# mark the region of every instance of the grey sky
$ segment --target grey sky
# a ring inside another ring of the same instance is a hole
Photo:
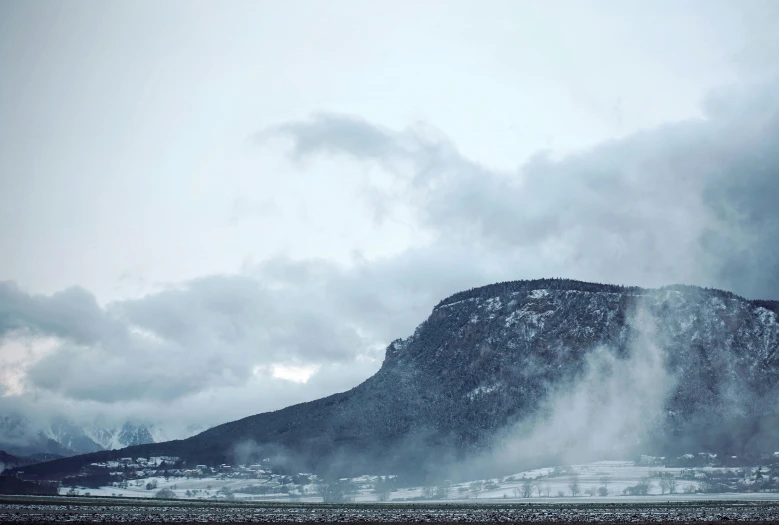
[[[679,282],[724,287],[749,296],[779,298],[779,187],[777,66],[779,9],[774,2],[282,2],[84,2],[0,2],[0,254],[0,385],[2,406],[89,415],[105,412],[219,422],[350,388],[379,368],[387,342],[408,335],[443,295],[498,280],[556,276],[651,286]]]

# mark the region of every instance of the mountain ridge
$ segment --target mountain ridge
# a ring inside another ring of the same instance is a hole
[[[779,330],[777,301],[751,301],[725,291],[682,285],[651,289],[556,279],[498,283],[454,294],[438,303],[411,336],[391,342],[379,372],[349,391],[223,424],[187,439],[60,460],[28,469],[41,474],[71,470],[87,461],[102,461],[123,454],[179,456],[187,460],[214,464],[273,457],[291,469],[310,469],[335,473],[410,472],[421,477],[513,443],[537,449],[538,456],[588,452],[598,442],[572,443],[564,428],[578,423],[581,436],[592,431],[624,452],[670,450],[702,447],[742,454],[756,453],[777,443],[773,427],[762,428],[760,421],[771,417],[779,395]],[[576,421],[582,412],[599,424]],[[512,461],[529,461],[513,452]]]
[[[472,288],[455,293],[443,299],[436,304],[434,310],[449,303],[483,296],[508,290],[512,292],[523,290],[530,290],[538,287],[555,290],[580,291],[603,293],[617,293],[626,294],[631,293],[644,295],[651,292],[674,291],[690,291],[711,294],[723,297],[739,299],[770,310],[779,313],[779,300],[761,299],[749,299],[729,291],[721,289],[676,283],[655,288],[649,288],[606,283],[597,283],[561,278],[536,279],[505,281]]]

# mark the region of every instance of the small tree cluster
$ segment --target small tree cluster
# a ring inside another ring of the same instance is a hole
[[[176,496],[175,492],[169,488],[163,488],[156,493],[154,497],[160,499],[174,499]]]
[[[642,479],[639,483],[633,486],[626,487],[623,491],[624,494],[629,495],[647,495],[652,486],[650,481],[647,479]]]
[[[347,480],[341,480],[335,481],[321,483],[318,487],[318,491],[322,498],[324,503],[346,503],[352,501],[355,490],[351,482]]]

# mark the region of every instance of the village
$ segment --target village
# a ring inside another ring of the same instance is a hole
[[[292,497],[305,495],[314,492],[314,484],[319,480],[314,474],[299,474],[289,475],[273,473],[269,458],[255,464],[243,465],[222,464],[215,467],[201,464],[189,468],[180,458],[173,456],[151,457],[126,457],[113,461],[92,463],[78,475],[64,479],[59,492],[66,495],[101,495],[143,497],[182,497],[231,499],[235,489],[239,489],[242,494],[270,497],[274,495]]]
[[[199,464],[189,467],[178,457],[166,456],[143,458],[124,457],[119,460],[92,464],[79,475],[64,479],[58,491],[61,495],[177,499],[309,501],[341,502],[520,499],[572,498],[576,500],[583,497],[612,498],[663,496],[674,499],[706,498],[714,494],[757,494],[775,499],[779,488],[779,462],[776,455],[761,466],[735,468],[715,465],[716,455],[703,453],[678,457],[674,467],[664,466],[663,458],[644,456],[638,461],[603,461],[586,464],[541,468],[498,478],[455,483],[445,480],[414,486],[395,476],[366,475],[348,479],[327,480],[310,473],[275,473],[269,458],[253,464],[211,466]]]

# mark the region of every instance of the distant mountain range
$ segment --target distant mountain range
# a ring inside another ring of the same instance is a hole
[[[336,474],[407,473],[423,477],[477,457],[489,458],[505,465],[543,455],[565,458],[573,454],[625,455],[642,452],[660,455],[708,450],[724,454],[757,454],[779,450],[779,301],[751,301],[723,291],[686,286],[645,289],[557,279],[500,283],[461,292],[441,301],[410,337],[390,343],[383,365],[375,375],[348,392],[223,424],[184,440],[134,446],[120,451],[102,452],[26,467],[25,475],[42,476],[72,472],[91,462],[126,456],[176,455],[189,463],[240,463],[274,456],[292,469]],[[56,443],[70,447],[78,441],[59,438]]]
[[[0,416],[0,450],[18,457],[36,459],[53,459],[57,457],[66,457],[106,450],[114,450],[131,446],[155,443],[166,439],[160,430],[151,425],[128,422],[118,425],[102,425],[98,423],[78,424],[63,417],[55,417],[43,422],[17,414]],[[190,435],[202,430],[202,428],[194,428]]]

